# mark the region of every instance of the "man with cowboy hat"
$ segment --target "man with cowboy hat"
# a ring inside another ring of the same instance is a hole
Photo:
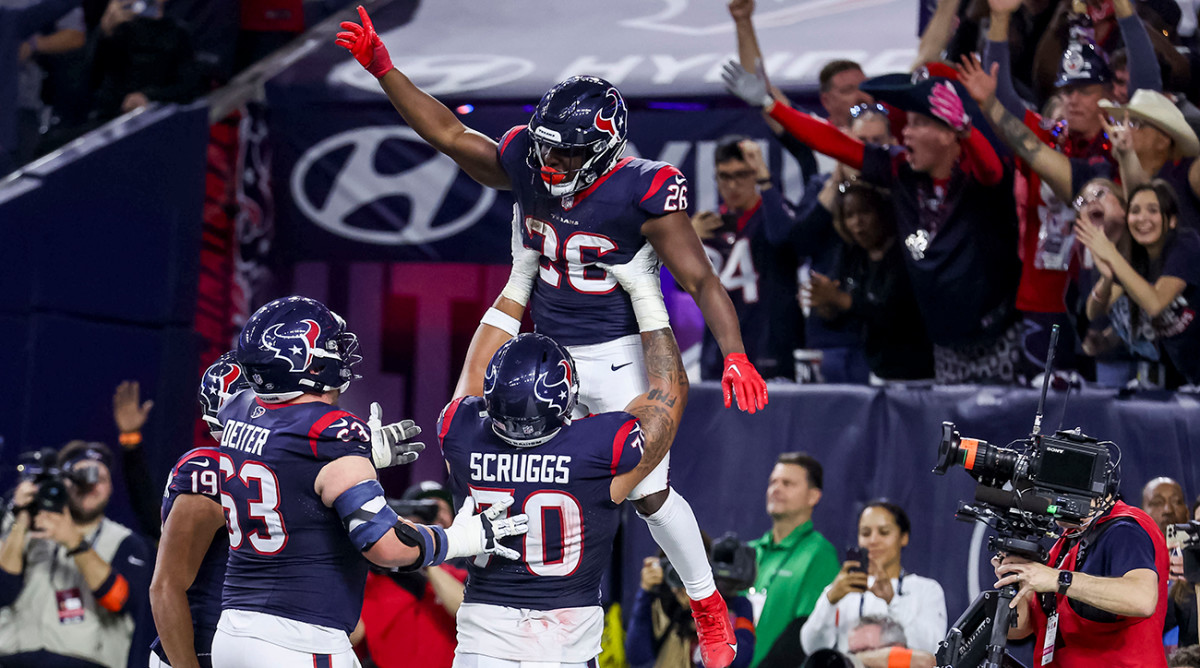
[[[1123,185],[1127,191],[1153,177],[1165,180],[1176,192],[1180,209],[1179,222],[1185,226],[1200,227],[1200,161],[1195,160],[1200,153],[1200,140],[1176,105],[1163,94],[1148,90],[1137,90],[1125,107],[1106,101],[1101,101],[1100,106],[1112,113],[1113,117],[1125,125],[1122,129],[1113,128],[1114,148],[1120,160]]]
[[[749,73],[735,63],[728,63],[723,76],[730,91],[752,105],[762,107],[790,133],[816,150],[862,171],[862,177],[873,184],[890,189],[899,237],[904,241],[906,264],[935,353],[935,374],[939,382],[1011,382],[1015,379],[1018,345],[1013,299],[1020,270],[1011,169],[1004,166],[982,133],[971,122],[982,115],[959,83],[921,70],[913,75],[888,75],[863,82],[861,89],[883,102],[910,113],[901,137],[905,152],[894,155],[885,147],[864,144],[826,123],[776,101],[768,95],[762,75]]]

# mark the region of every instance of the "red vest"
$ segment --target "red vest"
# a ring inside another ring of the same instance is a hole
[[[1168,555],[1163,535],[1155,522],[1145,512],[1118,501],[1108,514],[1096,521],[1097,525],[1123,517],[1134,519],[1151,538],[1155,552],[1155,567],[1158,574],[1158,601],[1154,614],[1148,618],[1122,617],[1111,623],[1090,621],[1078,615],[1068,604],[1067,597],[1055,594],[1059,618],[1058,634],[1053,661],[1047,665],[1063,668],[1166,668],[1162,635],[1168,601],[1167,588],[1169,570]],[[1048,619],[1035,597],[1030,605],[1036,636],[1034,665],[1038,667]],[[1080,544],[1076,543],[1069,551],[1059,568],[1074,572]],[[1067,537],[1062,537],[1050,550],[1048,562],[1052,567],[1057,561]]]

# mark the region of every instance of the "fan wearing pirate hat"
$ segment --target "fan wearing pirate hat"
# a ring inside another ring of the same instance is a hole
[[[867,80],[859,88],[895,108],[908,112],[908,123],[901,134],[904,151],[896,153],[883,146],[864,144],[823,121],[776,101],[767,94],[767,84],[761,73],[750,73],[732,61],[725,66],[724,79],[729,90],[749,104],[760,107],[797,139],[845,164],[861,170],[861,179],[890,190],[899,239],[904,242],[906,264],[924,324],[934,345],[935,376],[940,383],[1014,382],[1019,343],[1013,301],[1020,270],[1011,168],[1005,166],[972,120],[983,116],[958,81],[931,75],[923,67],[914,74],[887,75]]]

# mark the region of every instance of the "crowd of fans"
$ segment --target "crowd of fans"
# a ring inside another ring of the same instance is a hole
[[[1193,324],[1200,273],[1200,139],[1200,111],[1187,100],[1199,91],[1190,74],[1195,54],[1195,10],[1176,2],[984,0],[941,0],[926,26],[912,71],[867,79],[856,62],[829,62],[819,76],[825,120],[794,109],[765,73],[753,26],[754,0],[733,0],[729,5],[738,40],[738,62],[726,68],[729,91],[763,110],[768,125],[809,176],[803,199],[794,205],[783,200],[756,143],[728,136],[715,152],[721,211],[697,213],[692,220],[740,313],[750,356],[767,377],[859,383],[931,378],[940,383],[971,382],[1029,384],[1036,380],[1048,356],[1052,327],[1060,326],[1055,364],[1063,375],[1114,388],[1195,386],[1200,379],[1200,326]],[[705,339],[700,373],[711,378],[714,341]],[[837,164],[823,171],[812,152],[834,158]]]
[[[240,71],[280,47],[346,3],[339,0],[0,0],[0,99],[17,103],[0,105],[0,175],[116,117],[155,102],[187,102],[223,84]]]

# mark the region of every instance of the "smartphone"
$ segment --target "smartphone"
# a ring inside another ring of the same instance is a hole
[[[856,561],[861,565],[849,569],[849,572],[857,572],[866,573],[868,570],[868,556],[866,551],[856,546],[845,549],[845,561]]]

